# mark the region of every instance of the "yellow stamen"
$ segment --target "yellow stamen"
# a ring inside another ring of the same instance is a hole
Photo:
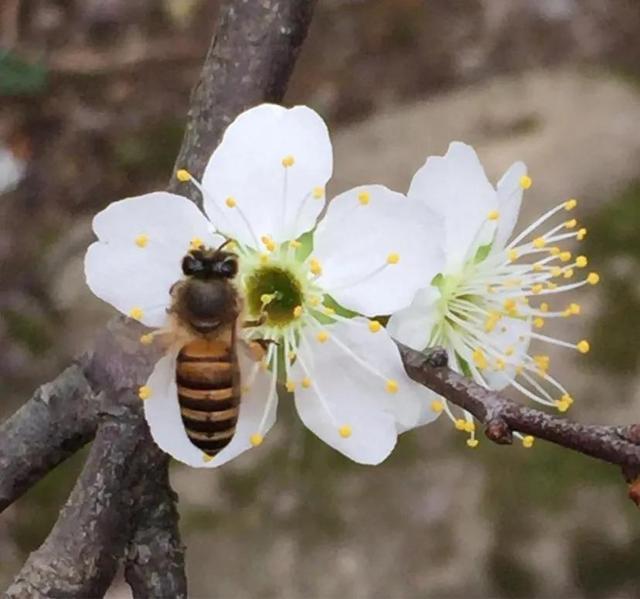
[[[533,436],[529,435],[522,437],[522,443],[523,447],[527,448],[531,448],[533,446],[535,439]]]
[[[295,162],[295,158],[291,155],[288,155],[283,158],[281,162],[283,167],[287,168],[293,166]]]
[[[477,447],[479,443],[478,439],[473,438],[469,438],[466,442],[467,446],[471,448],[475,448]]]
[[[544,302],[540,304],[539,309],[543,312],[548,312],[549,308],[549,307],[548,303]]]
[[[389,393],[393,394],[397,392],[399,387],[397,381],[393,379],[388,379],[386,382],[385,386],[385,390]]]
[[[565,210],[569,211],[573,209],[577,206],[577,200],[575,199],[568,199],[564,204],[564,206]]]
[[[288,392],[291,393],[295,391],[296,383],[292,380],[287,380],[285,385]]]
[[[569,312],[574,315],[579,315],[581,312],[581,308],[580,304],[575,303],[571,303],[568,308]]]
[[[564,227],[568,229],[575,228],[577,225],[577,220],[575,219],[570,219],[564,223]]]
[[[317,341],[321,343],[322,343],[326,342],[329,338],[329,334],[325,331],[320,331],[316,336]]]
[[[531,290],[533,294],[537,294],[541,293],[543,289],[543,285],[541,284],[534,284],[531,288]]]
[[[576,236],[577,241],[581,241],[586,237],[587,233],[587,229],[585,228],[581,228],[578,232]]]
[[[464,431],[469,433],[474,432],[476,427],[475,428],[475,423],[472,421],[465,421]]]
[[[539,249],[543,248],[546,244],[546,240],[543,237],[539,237],[533,240],[533,244],[534,248]]]
[[[594,272],[591,272],[587,277],[587,282],[592,285],[597,285],[600,280],[600,278],[598,274]]]
[[[562,262],[566,262],[570,260],[572,256],[571,252],[567,251],[559,253],[559,257]]]
[[[141,234],[137,236],[136,236],[134,240],[135,244],[139,247],[142,248],[146,247],[149,241],[149,236],[145,234]]]
[[[536,317],[533,321],[534,326],[539,329],[543,327],[545,323],[544,319],[539,317],[537,319]]]
[[[463,419],[457,419],[454,423],[455,428],[460,431],[464,431],[466,426],[466,421]]]
[[[526,190],[530,188],[533,183],[532,179],[529,176],[525,175],[521,177],[519,182],[521,187]]]
[[[398,263],[400,259],[400,255],[397,253],[390,253],[387,258],[387,263],[391,265],[394,265]]]
[[[306,389],[310,388],[312,384],[312,382],[310,378],[306,377],[304,378],[303,378],[301,382],[301,386]]]
[[[293,310],[293,314],[294,318],[298,318],[302,315],[303,311],[303,310],[302,306],[297,305]]]
[[[187,182],[191,180],[191,175],[187,170],[183,169],[179,169],[176,173],[176,178],[181,182]]]
[[[487,216],[488,219],[493,221],[498,220],[500,215],[499,211],[495,210],[493,210],[489,212]]]
[[[588,260],[586,256],[578,256],[576,259],[576,265],[578,268],[582,268],[588,265]]]
[[[255,433],[250,436],[250,442],[253,447],[257,447],[257,446],[261,445],[264,439],[263,435],[262,435],[258,433]]]
[[[375,333],[381,330],[382,326],[380,322],[372,320],[373,321],[370,321],[368,326],[370,331],[373,333]]]
[[[318,199],[322,199],[324,196],[325,192],[323,187],[314,187],[312,194],[313,198]]]
[[[190,246],[189,248],[191,251],[199,249],[203,247],[204,246],[204,242],[201,238],[197,237],[195,237],[190,240]]]
[[[518,259],[518,254],[517,250],[513,249],[510,249],[508,253],[508,259],[511,263],[512,262]]]
[[[141,336],[139,340],[142,345],[149,345],[153,343],[154,337],[152,334],[145,334]]]
[[[435,400],[431,402],[431,410],[436,413],[440,413],[443,411],[444,407],[443,402],[438,400]]]
[[[344,425],[340,427],[338,431],[341,437],[344,438],[349,438],[352,434],[352,427],[348,425]]]
[[[309,264],[309,268],[312,274],[316,275],[320,275],[322,272],[322,267],[320,263],[316,258],[312,258]]]
[[[145,400],[152,396],[152,391],[150,387],[146,385],[144,385],[138,388],[138,396],[141,400]]]
[[[141,320],[143,316],[144,312],[143,311],[140,307],[135,307],[130,310],[129,315],[132,319],[139,320]]]
[[[588,341],[586,340],[582,340],[576,344],[576,347],[580,353],[584,354],[588,353],[590,349],[590,345]]]
[[[488,365],[486,358],[482,349],[478,348],[472,353],[472,358],[476,366],[481,369],[486,369]]]
[[[358,200],[361,205],[365,205],[369,204],[370,200],[370,193],[365,191],[361,191],[363,192],[358,193]]]

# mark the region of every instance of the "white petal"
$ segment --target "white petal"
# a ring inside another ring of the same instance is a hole
[[[441,248],[443,240],[440,220],[420,203],[378,185],[358,187],[341,194],[332,200],[325,216],[319,224],[314,237],[313,256],[320,261],[323,271],[317,283],[343,306],[368,315],[387,314],[408,306],[417,290],[429,284],[434,276],[442,269],[444,258]],[[400,259],[394,264],[388,264],[389,258],[394,256]]]
[[[316,338],[317,331],[307,326],[303,331],[297,359],[292,368],[291,375],[296,384],[295,401],[299,415],[307,427],[328,444],[355,461],[364,464],[377,464],[384,460],[395,446],[398,427],[403,430],[415,424],[420,416],[424,395],[421,388],[406,375],[396,346],[383,329],[372,334],[366,319],[357,318],[347,322],[339,322],[326,328],[330,338],[322,343]],[[389,393],[385,388],[388,380],[396,380],[398,387],[397,393]],[[340,435],[341,426],[349,426],[352,434],[346,438]],[[311,386],[305,389],[300,383],[307,376],[311,381]]]
[[[180,414],[175,377],[176,359],[179,348],[175,348],[172,352],[164,356],[156,365],[147,383],[152,395],[144,401],[144,411],[153,439],[160,448],[177,460],[194,467],[217,467],[243,452],[251,448],[250,437],[264,412],[269,379],[267,373],[260,372],[248,392],[242,396],[236,432],[230,444],[210,461],[205,461],[201,450],[191,443],[185,431]],[[242,377],[247,378],[250,365],[245,358],[240,354]],[[275,417],[275,405],[274,412],[268,416],[268,430]]]
[[[521,363],[528,350],[532,325],[530,319],[525,320],[516,318],[504,317],[491,333],[487,334],[487,347],[491,347],[499,352],[506,363],[504,370],[498,370],[486,369],[482,371],[482,375],[491,388],[498,390],[505,388],[515,376],[516,367]],[[506,350],[514,350],[509,356],[505,355]],[[492,365],[493,360],[489,359]]]
[[[495,238],[493,245],[494,250],[502,250],[511,236],[515,227],[518,217],[521,205],[523,193],[523,189],[520,183],[521,178],[527,174],[527,169],[525,164],[521,162],[516,162],[509,168],[497,184],[497,191],[499,216]]]
[[[476,248],[488,242],[493,234],[494,226],[487,218],[490,212],[497,209],[497,194],[488,180],[476,153],[471,146],[458,142],[452,142],[444,157],[436,156],[429,157],[424,166],[419,169],[412,180],[408,194],[409,198],[417,198],[443,218],[446,234],[445,247],[447,262],[446,272],[450,272],[458,269]]]
[[[312,228],[324,205],[324,196],[314,198],[314,188],[323,190],[332,173],[332,149],[327,128],[320,116],[308,107],[300,106],[289,109],[264,103],[241,114],[228,128],[219,147],[214,152],[206,168],[202,183],[206,193],[205,206],[208,215],[221,231],[254,247],[258,246],[262,236],[269,235],[277,242],[293,239]],[[233,198],[237,204],[231,208],[226,203],[227,198]],[[287,167],[282,162],[290,157],[294,163]]]
[[[441,298],[440,292],[435,286],[430,286],[418,291],[412,303],[407,307],[393,314],[387,323],[387,329],[393,338],[414,349],[421,351],[428,347],[433,329],[441,318],[438,303]]]
[[[141,322],[148,326],[159,327],[166,322],[166,310],[170,303],[169,291],[172,285],[182,277],[181,260],[188,250],[191,239],[197,238],[213,248],[222,242],[223,238],[211,232],[211,225],[194,204],[183,197],[163,192],[158,192],[114,202],[95,216],[92,227],[100,240],[91,245],[85,257],[85,271],[87,282],[93,293],[128,316],[132,310],[142,310]]]
[[[229,445],[220,452],[209,465],[220,466],[247,450],[252,449],[251,436],[259,432],[263,437],[270,430],[275,422],[277,413],[277,394],[272,373],[263,371],[249,355],[244,344],[240,343],[238,347],[238,356],[241,372],[242,385],[251,383],[248,389],[243,390],[240,406],[240,411],[235,435]],[[264,426],[260,426],[264,418]],[[267,405],[269,398],[271,402]]]

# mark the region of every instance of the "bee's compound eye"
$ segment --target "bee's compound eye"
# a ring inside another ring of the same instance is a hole
[[[230,278],[234,277],[237,273],[238,269],[238,264],[236,256],[229,256],[224,259],[220,265],[220,272],[222,276]]]
[[[193,275],[202,271],[203,269],[203,265],[201,261],[191,255],[187,255],[183,258],[182,265],[182,270],[185,275]]]

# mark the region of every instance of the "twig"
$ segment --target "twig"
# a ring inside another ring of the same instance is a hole
[[[616,426],[587,425],[550,415],[542,411],[523,406],[481,386],[448,368],[446,351],[436,348],[424,353],[415,351],[398,343],[406,370],[412,379],[424,385],[470,413],[480,422],[486,425],[485,434],[491,440],[499,444],[511,444],[514,431],[549,441],[558,445],[621,467],[630,483],[640,473],[640,425]],[[640,506],[640,496],[631,498]]]

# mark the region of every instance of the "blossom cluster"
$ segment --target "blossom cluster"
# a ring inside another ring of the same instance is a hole
[[[574,218],[564,218],[541,234],[538,229],[575,207],[575,200],[564,201],[510,241],[524,192],[532,183],[522,162],[514,164],[494,188],[489,182],[472,147],[454,141],[444,157],[430,157],[415,175],[406,195],[373,183],[346,190],[327,202],[326,185],[333,172],[332,148],[326,125],[312,109],[300,106],[289,109],[266,103],[243,113],[230,125],[199,181],[184,169],[177,172],[177,179],[201,192],[203,211],[183,196],[158,191],[112,203],[92,221],[98,239],[89,249],[84,263],[88,285],[97,296],[155,331],[141,336],[141,344],[155,343],[168,333],[173,286],[184,278],[180,263],[193,249],[224,247],[238,256],[238,273],[233,281],[243,304],[243,315],[255,321],[254,326],[237,329],[242,396],[234,438],[213,459],[195,446],[184,431],[177,395],[176,361],[183,344],[174,340],[139,393],[153,438],[162,449],[180,461],[195,467],[217,467],[247,450],[260,445],[276,420],[278,397],[292,397],[303,423],[330,446],[359,463],[378,464],[392,452],[399,434],[432,421],[444,410],[458,429],[469,433],[468,445],[477,445],[472,419],[406,376],[395,339],[421,351],[434,344],[446,347],[453,367],[494,390],[511,385],[533,400],[564,411],[573,402],[569,393],[549,372],[549,357],[528,352],[531,339],[589,351],[587,341],[567,342],[540,333],[546,319],[578,315],[580,308],[575,302],[558,309],[539,299],[597,281],[595,272],[574,283],[568,282],[588,261],[561,248],[560,243],[585,237]],[[261,361],[253,358],[247,348],[255,340],[267,347]]]

